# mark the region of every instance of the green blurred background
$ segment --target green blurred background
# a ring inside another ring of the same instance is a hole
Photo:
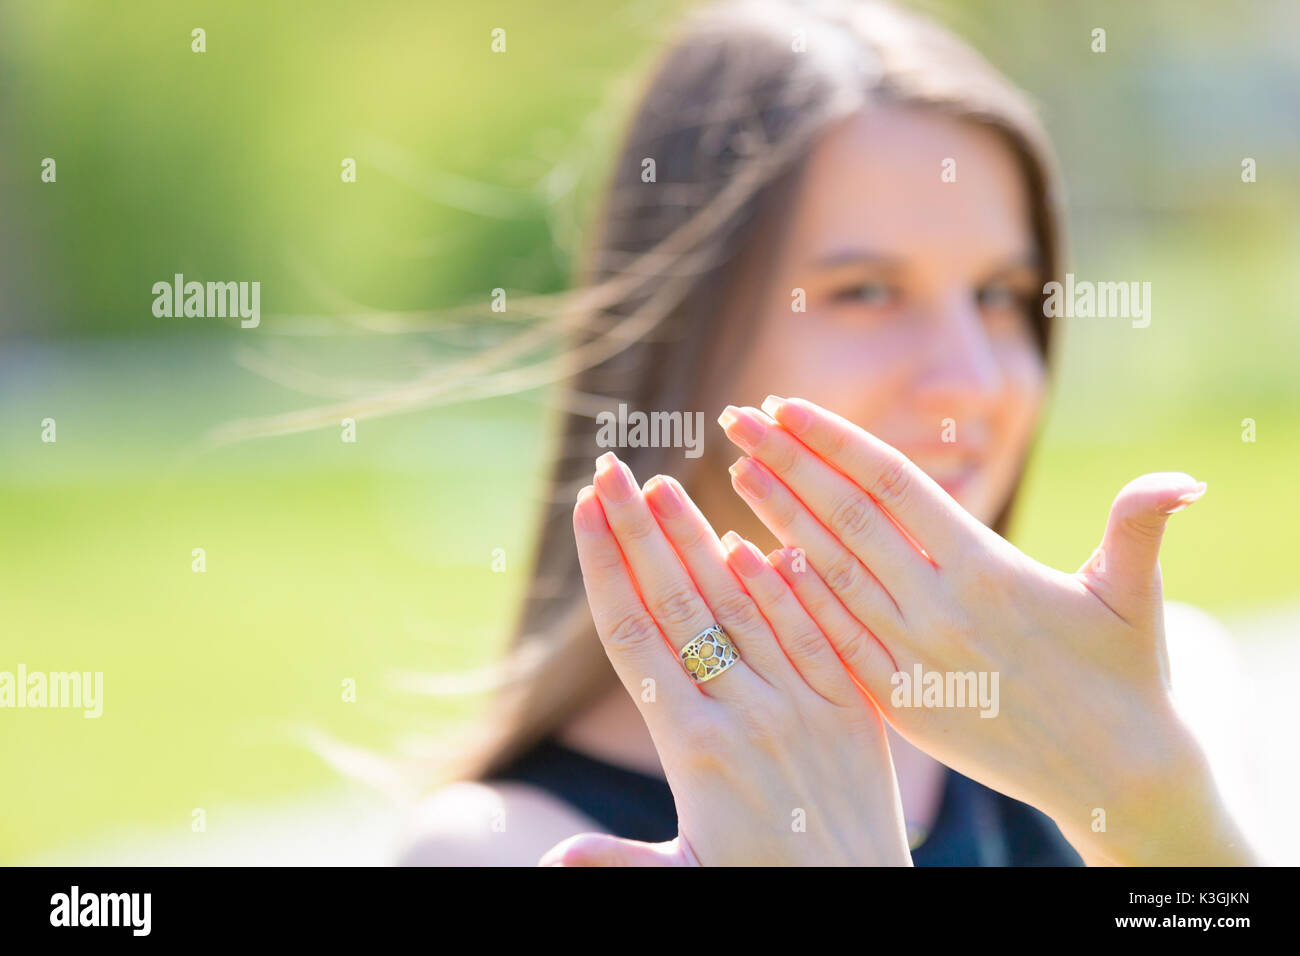
[[[402,675],[464,671],[495,659],[524,583],[545,457],[547,389],[360,422],[356,444],[341,443],[336,427],[209,448],[202,438],[227,422],[318,405],[431,373],[501,338],[498,325],[438,317],[448,308],[485,307],[495,286],[520,294],[563,289],[583,217],[640,70],[687,2],[475,3],[99,2],[0,2],[0,669],[104,671],[104,717],[92,722],[76,711],[0,711],[0,861],[133,859],[130,846],[169,844],[180,859],[207,859],[254,807],[301,807],[341,788],[340,775],[302,743],[308,728],[378,751],[406,752],[476,714],[480,698],[416,695]],[[1012,538],[1033,557],[1073,570],[1095,546],[1112,495],[1144,470],[1185,470],[1210,483],[1206,499],[1174,522],[1163,554],[1168,594],[1227,619],[1250,666],[1274,674],[1293,667],[1298,588],[1285,548],[1300,537],[1300,506],[1291,490],[1300,462],[1297,291],[1300,259],[1300,7],[1291,2],[1047,4],[1028,1],[924,4],[1033,94],[1056,141],[1069,189],[1075,273],[1152,282],[1154,321],[1138,335],[1124,321],[1073,322],[1065,335],[1052,407]],[[262,326],[153,317],[151,285],[178,272],[196,279],[261,281]],[[1090,30],[1107,29],[1108,52],[1090,53]],[[358,182],[340,182],[342,158],[357,159]],[[57,183],[40,182],[42,158],[57,159]],[[1242,158],[1257,160],[1258,182],[1241,183]],[[208,833],[191,833],[194,807],[208,811]],[[207,53],[191,53],[192,28],[206,29]],[[494,27],[507,30],[507,53],[490,52]],[[191,572],[192,548],[206,549],[207,573]],[[57,443],[39,440],[44,418],[57,420]],[[357,703],[341,702],[340,681],[356,680]],[[492,549],[505,549],[506,573],[491,571]],[[1257,442],[1242,442],[1244,418],[1256,421]]]

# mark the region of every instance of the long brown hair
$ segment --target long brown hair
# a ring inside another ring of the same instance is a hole
[[[748,256],[765,254],[746,239],[789,201],[805,160],[828,128],[857,111],[884,102],[936,110],[993,128],[1006,137],[1024,172],[1044,282],[1057,276],[1061,245],[1055,167],[1045,133],[1024,96],[966,44],[928,20],[881,2],[742,0],[714,5],[689,16],[657,61],[629,121],[579,266],[575,284],[582,291],[568,317],[571,370],[560,389],[558,439],[528,591],[516,627],[504,685],[457,768],[460,775],[486,774],[550,733],[605,692],[616,680],[593,630],[572,538],[571,512],[577,491],[589,481],[598,448],[595,415],[624,405],[633,410],[697,408],[701,371],[724,339],[724,305],[737,294],[738,264]],[[700,459],[683,458],[679,449],[637,446],[623,455],[636,474],[674,473],[690,492]],[[1033,314],[1039,348],[1048,356],[1051,330],[1041,308]],[[646,160],[654,160],[654,183],[643,181]]]

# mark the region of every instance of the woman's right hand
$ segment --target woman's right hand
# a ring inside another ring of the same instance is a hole
[[[781,542],[806,550],[808,573],[785,575],[799,599],[891,723],[914,744],[952,768],[1047,813],[1090,864],[1241,864],[1255,861],[1251,849],[1218,792],[1206,755],[1172,698],[1164,630],[1158,550],[1167,517],[1199,498],[1205,487],[1181,473],[1152,474],[1130,483],[1113,503],[1100,549],[1078,574],[1066,574],[1034,561],[975,519],[904,455],[857,426],[809,401],[770,397],[761,411],[729,407],[720,419],[732,440],[751,455],[733,466],[734,488]]]
[[[679,839],[657,847],[600,835],[578,836],[557,846],[542,859],[543,864],[860,865],[911,865],[898,790],[882,720],[774,566],[785,552],[768,557],[732,532],[721,541],[676,481],[659,475],[638,489],[630,470],[611,453],[599,459],[593,486],[580,491],[574,514],[575,536],[596,629],[616,672],[645,719],[677,803]],[[740,660],[701,684],[688,675],[677,651],[716,622],[739,650]]]

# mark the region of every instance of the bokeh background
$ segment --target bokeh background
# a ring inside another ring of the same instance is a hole
[[[104,671],[104,717],[86,721],[78,711],[0,711],[0,862],[384,862],[400,838],[401,802],[358,785],[309,745],[326,737],[383,754],[413,755],[480,713],[472,673],[497,657],[525,580],[546,451],[547,386],[482,398],[461,365],[532,321],[487,312],[493,287],[520,297],[563,290],[586,213],[639,75],[688,2],[227,2],[4,0],[0,4],[0,669]],[[1163,554],[1168,596],[1210,610],[1232,633],[1245,675],[1224,692],[1253,706],[1242,747],[1257,756],[1256,785],[1278,845],[1294,849],[1295,713],[1300,597],[1291,550],[1300,538],[1300,501],[1292,488],[1300,465],[1300,53],[1300,7],[1291,1],[1059,3],[970,1],[925,4],[1038,100],[1066,172],[1076,275],[1152,282],[1153,323],[1139,332],[1123,321],[1068,322],[1049,416],[1012,538],[1038,560],[1072,570],[1092,551],[1114,492],[1144,470],[1185,470],[1209,482],[1208,497],[1172,524]],[[286,435],[214,443],[233,423],[373,395],[410,383],[425,400],[405,413],[360,421],[355,445],[341,442],[338,423]],[[151,285],[178,272],[192,279],[261,281],[261,328],[218,320],[154,318]],[[1107,53],[1090,52],[1092,28],[1107,29]],[[356,158],[358,182],[341,183],[342,158]],[[40,182],[42,158],[57,160],[57,183]],[[1241,182],[1242,158],[1256,159],[1258,182]],[[491,52],[491,30],[506,29],[507,53]],[[190,52],[193,28],[206,30],[207,53]],[[44,418],[57,420],[57,443],[40,441]],[[192,573],[192,548],[206,549],[207,572]],[[356,681],[357,702],[341,701],[342,680]],[[192,832],[193,808],[206,810],[206,832]],[[1242,441],[1245,418],[1256,422],[1256,442]]]

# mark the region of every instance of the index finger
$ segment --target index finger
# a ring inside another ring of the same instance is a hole
[[[865,490],[931,558],[938,564],[974,539],[983,527],[930,477],[896,449],[847,420],[807,400],[769,396],[762,403],[762,409],[802,443]]]

